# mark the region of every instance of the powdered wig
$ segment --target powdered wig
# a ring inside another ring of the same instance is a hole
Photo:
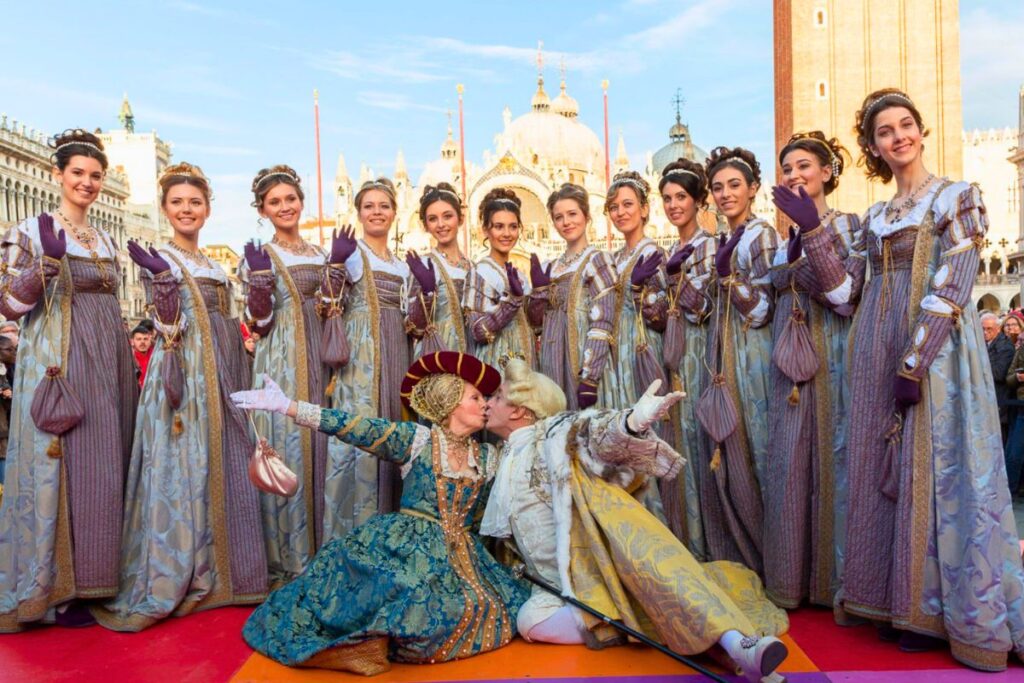
[[[541,373],[532,371],[526,362],[519,359],[510,359],[505,366],[503,387],[505,399],[513,405],[530,409],[538,420],[546,418],[566,410],[567,402],[564,392],[553,380]]]

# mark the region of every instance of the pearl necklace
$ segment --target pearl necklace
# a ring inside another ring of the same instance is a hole
[[[454,262],[443,252],[439,250],[435,250],[448,264],[454,268],[457,268],[465,270],[469,269],[468,259],[460,253],[456,262]]]
[[[557,260],[557,265],[559,270],[566,269],[580,258],[586,250],[585,248],[568,258],[566,258],[566,252],[559,256]]]

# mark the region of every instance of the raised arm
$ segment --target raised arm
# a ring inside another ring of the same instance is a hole
[[[464,306],[467,313],[468,325],[475,341],[479,344],[490,344],[501,331],[511,323],[521,308],[525,300],[523,288],[518,271],[510,264],[506,265],[506,275],[509,284],[508,291],[502,292],[491,286],[481,273],[482,266],[473,269],[469,274],[464,295]]]
[[[261,248],[251,241],[244,246],[244,256],[239,266],[238,271],[246,304],[246,320],[250,329],[262,337],[270,333],[274,325],[273,304],[274,306],[273,293],[276,279],[270,257]]]

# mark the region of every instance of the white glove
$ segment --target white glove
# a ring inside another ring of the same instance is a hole
[[[653,381],[633,407],[631,412],[627,417],[627,425],[632,432],[641,433],[647,430],[651,425],[664,416],[673,405],[686,396],[683,391],[671,392],[663,396],[657,396],[656,392],[661,388],[661,379]]]
[[[245,410],[265,410],[282,414],[287,414],[292,402],[275,382],[267,374],[263,374],[263,389],[234,392],[230,396],[233,403],[238,407]]]

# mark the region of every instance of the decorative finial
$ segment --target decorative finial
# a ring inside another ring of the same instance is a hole
[[[675,96],[672,101],[675,106],[676,112],[676,122],[681,124],[681,108],[685,105],[686,101],[681,95],[681,88],[677,88]]]
[[[314,102],[318,101],[318,89],[314,88],[313,91]]]
[[[448,121],[447,129],[449,137],[451,137],[453,132],[452,123],[452,119],[453,113],[451,109],[446,110],[446,114]]]
[[[538,72],[538,77],[542,79],[543,77],[543,41],[539,39],[538,44],[536,61]]]
[[[461,97],[464,91],[464,85],[460,83],[456,85],[456,89],[459,96]]]
[[[566,75],[567,70],[566,65],[566,58],[563,52],[560,59],[560,73],[562,85],[563,89],[565,87]]]
[[[601,87],[605,92],[606,93],[609,87],[609,80],[604,78],[601,82]]]

